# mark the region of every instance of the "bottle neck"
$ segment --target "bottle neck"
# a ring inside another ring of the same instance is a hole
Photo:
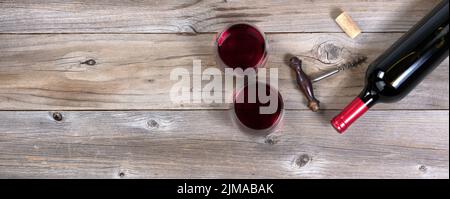
[[[366,86],[366,87],[358,96],[359,99],[369,108],[370,108],[377,103],[379,97],[377,93],[368,86]]]
[[[378,98],[375,92],[371,91],[368,89],[364,89],[358,97],[357,97],[349,104],[342,110],[342,112],[332,119],[331,122],[332,126],[341,134],[345,132],[348,127],[366,112],[367,112],[369,108],[373,106],[376,102]]]

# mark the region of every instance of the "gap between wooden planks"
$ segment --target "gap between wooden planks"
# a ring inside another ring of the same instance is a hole
[[[227,24],[244,21],[253,23],[266,32],[341,32],[340,28],[336,25],[333,19],[338,15],[341,9],[347,11],[354,19],[364,32],[403,32],[409,29],[436,5],[440,0],[400,0],[380,1],[342,0],[338,1],[318,0],[313,1],[307,0],[265,1],[255,0],[235,0],[231,1],[217,0],[193,0],[137,1],[132,0],[116,1],[78,1],[72,0],[61,2],[46,0],[34,1],[21,0],[17,1],[0,1],[0,33],[192,33],[215,32],[219,31]]]
[[[202,60],[203,68],[216,66],[213,53],[214,34],[186,35],[164,34],[54,34],[26,35],[0,35],[0,110],[115,110],[138,109],[224,109],[229,107],[225,104],[175,104],[170,101],[169,90],[176,82],[169,79],[170,72],[175,68],[182,67],[192,71],[192,60],[197,59]],[[299,33],[289,34],[268,34],[270,49],[267,67],[279,68],[279,87],[287,109],[307,109],[305,100],[296,85],[295,75],[285,62],[292,54],[304,59],[304,67],[308,74],[316,73],[346,61],[348,57],[357,54],[368,55],[368,64],[393,43],[403,33],[364,33],[355,40],[351,40],[344,33],[319,33],[315,34]],[[376,109],[429,109],[447,110],[449,106],[449,77],[448,58],[408,96],[398,104],[381,104],[374,107]],[[314,84],[316,94],[324,109],[341,109],[357,95],[363,87],[367,63],[359,68],[345,71],[326,80]],[[93,59],[95,64],[86,64]]]

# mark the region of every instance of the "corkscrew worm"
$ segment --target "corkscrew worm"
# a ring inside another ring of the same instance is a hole
[[[337,68],[327,71],[312,78],[312,82],[314,83],[332,76],[338,73],[347,69],[355,68],[356,67],[367,61],[367,57],[365,56],[359,55],[357,56],[349,62],[346,63],[338,66]]]

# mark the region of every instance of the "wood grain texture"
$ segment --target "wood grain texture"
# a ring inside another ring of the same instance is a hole
[[[162,1],[146,0],[127,0],[123,1],[99,0],[95,1],[83,0],[56,1],[52,0],[0,0],[0,33],[7,33],[132,33],[187,33],[216,32],[223,28],[226,24],[244,21],[253,23],[268,32],[342,32],[333,19],[340,13],[340,9],[347,11],[361,28],[365,32],[379,32],[406,31],[437,4],[438,0],[372,0],[368,1],[348,0],[329,1],[325,0],[274,0],[270,1],[250,0],[169,0]]]
[[[314,89],[323,109],[318,114],[307,111],[306,102],[296,86],[295,74],[285,63],[293,54],[303,59],[306,73],[313,74],[331,68],[357,54],[367,55],[370,63],[437,4],[439,0],[272,0],[268,1],[252,0],[96,0],[0,0],[0,178],[444,178],[449,179],[449,60],[447,59],[402,101],[395,104],[379,104],[360,119],[343,135],[337,134],[329,124],[329,120],[342,108],[362,90],[367,64],[314,84]],[[231,23],[244,21],[255,24],[268,34],[270,49],[267,67],[279,69],[279,85],[286,109],[281,128],[271,134],[258,135],[241,132],[233,121],[227,104],[176,104],[169,101],[169,90],[176,81],[170,81],[169,74],[175,68],[185,68],[192,72],[192,60],[201,60],[204,67],[216,67],[213,51],[214,33]],[[341,10],[348,12],[363,31],[355,40],[348,38],[333,20]]]
[[[213,110],[209,111],[138,111],[62,112],[63,120],[58,122],[53,120],[51,112],[39,111],[35,112],[7,111],[0,111],[0,178],[119,178],[122,172],[125,178],[449,178],[449,164],[449,120],[447,111],[372,111],[362,118],[344,135],[337,134],[328,124],[329,119],[337,112],[329,111],[319,114],[308,111],[286,111],[282,127],[276,132],[269,135],[248,134],[238,130],[227,111]]]
[[[192,72],[192,63],[194,59],[202,60],[203,68],[216,66],[213,50],[214,34],[186,35],[164,34],[88,34],[34,35],[0,35],[0,99],[0,110],[92,110],[109,109],[113,110],[124,109],[223,109],[229,107],[225,104],[194,104],[190,103],[178,104],[170,102],[170,88],[177,82],[169,80],[170,72],[175,68],[185,68]],[[294,33],[290,34],[269,34],[270,53],[267,67],[279,68],[279,87],[287,109],[307,109],[305,100],[295,82],[295,74],[285,62],[293,54],[303,59],[306,73],[313,74],[331,68],[357,54],[368,55],[368,62],[359,68],[342,72],[333,77],[314,84],[316,95],[320,101],[323,109],[341,109],[357,95],[363,87],[365,71],[368,64],[400,37],[402,33],[364,33],[354,40],[349,38],[343,33],[331,33],[313,34]],[[447,59],[408,96],[401,103],[391,104],[381,104],[374,107],[380,109],[449,109],[449,68]],[[90,65],[85,61],[92,61],[96,63]]]

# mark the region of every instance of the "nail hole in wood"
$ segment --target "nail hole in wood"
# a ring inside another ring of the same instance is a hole
[[[88,59],[90,60],[87,60],[81,63],[81,64],[85,64],[91,66],[95,65],[96,63],[97,62],[93,59]]]
[[[120,178],[121,178],[125,177],[125,173],[123,172],[119,172],[119,174],[118,174]]]
[[[54,112],[52,115],[53,119],[56,121],[62,121],[63,119],[63,118],[62,114],[58,112]]]
[[[308,164],[311,160],[312,159],[309,155],[305,154],[303,154],[299,156],[295,162],[295,164],[299,167],[303,167]]]

